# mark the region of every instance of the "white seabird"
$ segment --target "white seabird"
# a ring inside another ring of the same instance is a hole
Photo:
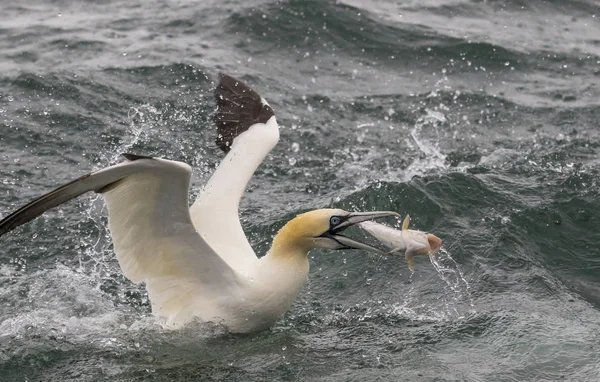
[[[235,78],[226,75],[221,77],[215,92],[217,111],[215,118],[218,130],[217,144],[227,154],[190,209],[187,202],[192,168],[185,163],[124,153],[126,161],[83,176],[44,195],[21,208],[0,221],[0,236],[34,219],[50,209],[89,191],[100,193],[108,205],[109,227],[118,261],[125,276],[134,283],[145,282],[154,315],[166,318],[167,326],[176,328],[195,318],[224,324],[232,332],[251,332],[269,328],[287,311],[307,279],[309,271],[308,252],[315,248],[342,249],[360,249],[386,254],[376,248],[341,235],[343,230],[358,223],[386,216],[399,216],[394,211],[348,212],[338,209],[320,209],[301,214],[290,221],[279,231],[266,255],[258,259],[243,231],[238,215],[239,201],[252,174],[279,140],[279,130],[273,110],[260,95]]]

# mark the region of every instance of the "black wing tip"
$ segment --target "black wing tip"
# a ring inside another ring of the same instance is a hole
[[[214,93],[217,106],[217,111],[214,117],[218,132],[216,140],[216,145],[225,153],[229,152],[234,139],[247,130],[251,126],[256,123],[266,123],[274,114],[273,110],[256,91],[240,80],[228,74],[219,73],[219,81]]]
[[[65,184],[42,196],[34,200],[0,220],[0,237],[20,226],[27,223],[43,214],[48,209],[55,207],[80,195],[91,190],[84,190],[70,195],[68,189],[80,182],[85,182],[85,180],[94,174],[88,173],[70,182]]]
[[[237,78],[227,74],[219,73],[219,80],[216,88],[215,89],[215,96],[218,101],[222,100],[226,102],[231,96],[239,96],[246,95],[256,99],[260,100],[260,96],[258,93],[245,83]]]
[[[126,159],[130,161],[134,161],[142,159],[155,159],[155,158],[148,156],[139,155],[135,154],[127,153],[122,153],[122,156],[126,158]]]
[[[219,79],[219,83],[224,82],[237,82],[242,84],[245,85],[243,82],[232,76],[228,74],[221,72],[219,72],[218,75]]]

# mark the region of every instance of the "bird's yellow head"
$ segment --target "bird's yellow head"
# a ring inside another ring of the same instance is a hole
[[[273,242],[272,251],[282,256],[286,256],[296,253],[306,254],[311,250],[315,248],[342,249],[363,249],[373,252],[384,254],[381,250],[341,235],[342,231],[360,222],[388,216],[400,216],[396,213],[387,211],[363,212],[349,212],[339,209],[320,209],[301,214],[290,221],[279,231]]]

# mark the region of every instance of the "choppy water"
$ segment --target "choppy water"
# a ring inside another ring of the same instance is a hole
[[[419,257],[412,278],[401,257],[381,258],[358,252],[312,252],[310,281],[288,313],[271,331],[249,336],[229,336],[221,328],[201,325],[169,333],[154,323],[144,288],[129,283],[120,273],[106,228],[106,211],[100,198],[90,195],[57,209],[2,238],[0,254],[0,381],[391,380],[447,381],[554,380],[593,381],[600,379],[600,181],[600,8],[596,0],[498,0],[340,1],[80,1],[1,3],[0,16],[0,216],[76,176],[113,163],[125,151],[186,161],[195,167],[193,191],[197,191],[221,156],[213,144],[215,132],[211,123],[213,81],[220,70],[238,76],[259,90],[276,110],[282,130],[280,144],[256,173],[242,207],[244,225],[255,249],[263,254],[277,228],[299,211],[332,205],[350,209],[390,209],[412,215],[414,227],[438,234],[446,245],[434,265]]]

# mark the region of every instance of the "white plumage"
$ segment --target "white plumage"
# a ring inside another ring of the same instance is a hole
[[[314,248],[345,249],[357,248],[383,253],[377,249],[341,235],[342,230],[358,223],[381,217],[398,215],[393,212],[352,213],[335,209],[316,210],[300,215],[286,224],[277,235],[269,252],[259,259],[252,249],[243,231],[237,214],[240,199],[251,176],[279,139],[279,129],[272,109],[262,97],[242,83],[230,76],[223,76],[216,91],[218,110],[215,118],[219,132],[217,143],[227,154],[190,209],[187,204],[191,172],[191,167],[184,163],[155,158],[126,154],[127,161],[79,178],[33,201],[0,221],[0,236],[42,214],[47,210],[89,191],[101,192],[108,206],[109,226],[117,258],[124,275],[133,282],[146,284],[154,315],[166,318],[168,327],[179,327],[193,318],[225,324],[232,332],[249,332],[268,328],[287,310],[303,286],[309,271],[308,252]]]

